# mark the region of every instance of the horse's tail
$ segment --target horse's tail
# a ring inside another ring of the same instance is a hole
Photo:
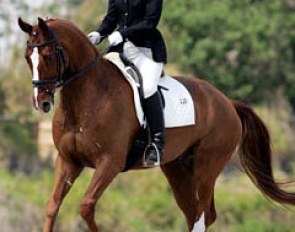
[[[239,150],[239,155],[241,162],[241,164],[247,174],[251,179],[254,184],[259,188],[262,193],[271,199],[281,204],[295,205],[295,193],[291,192],[287,192],[280,188],[280,184],[275,182],[273,175],[273,172],[271,158],[272,153],[271,150],[271,145],[270,136],[268,131],[266,127],[262,121],[254,112],[251,108],[242,103],[237,101],[233,101],[233,104],[241,120],[243,129],[243,133]]]

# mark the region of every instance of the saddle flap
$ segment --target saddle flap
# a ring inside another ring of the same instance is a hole
[[[194,103],[192,99],[191,95],[187,89],[182,83],[175,79],[166,75],[162,78],[161,78],[158,85],[165,102],[164,115],[165,124],[165,128],[170,128],[186,126],[193,125],[195,124],[195,112]],[[130,84],[133,90],[134,101],[137,117],[139,122],[141,126],[145,125],[144,115],[143,110],[141,104],[139,90],[139,82],[134,79],[132,74],[137,73],[130,67],[125,65],[122,61],[119,54],[120,53],[112,52],[105,55],[104,57],[119,68],[126,79]]]

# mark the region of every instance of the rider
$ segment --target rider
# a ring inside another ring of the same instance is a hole
[[[111,51],[123,52],[124,56],[133,63],[134,63],[139,70],[143,78],[143,88],[144,102],[143,106],[147,121],[150,127],[151,135],[151,143],[148,147],[148,151],[146,154],[146,161],[148,165],[159,165],[160,160],[162,160],[162,156],[165,139],[164,122],[162,106],[160,95],[157,90],[157,85],[161,75],[164,63],[167,61],[166,47],[162,36],[157,27],[159,21],[161,16],[163,0],[109,0],[107,13],[97,31],[91,32],[88,36],[90,40],[93,44],[97,44],[101,41],[103,37],[108,36],[109,44],[112,46]]]

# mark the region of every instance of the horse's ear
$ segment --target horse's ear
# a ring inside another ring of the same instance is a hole
[[[22,31],[24,31],[26,33],[30,34],[32,33],[33,27],[29,24],[25,22],[19,17],[18,19],[18,23]]]
[[[43,18],[38,17],[38,25],[41,30],[45,36],[48,36],[49,34],[49,29],[45,21],[46,20],[41,19]]]

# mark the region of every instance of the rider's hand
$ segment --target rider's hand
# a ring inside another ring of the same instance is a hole
[[[95,31],[94,31],[90,33],[89,32],[88,37],[92,44],[96,45],[100,42],[102,38],[99,32]]]
[[[123,38],[120,32],[116,31],[117,32],[114,32],[110,35],[108,37],[109,44],[112,46],[115,46],[121,43],[122,41],[123,43]]]

